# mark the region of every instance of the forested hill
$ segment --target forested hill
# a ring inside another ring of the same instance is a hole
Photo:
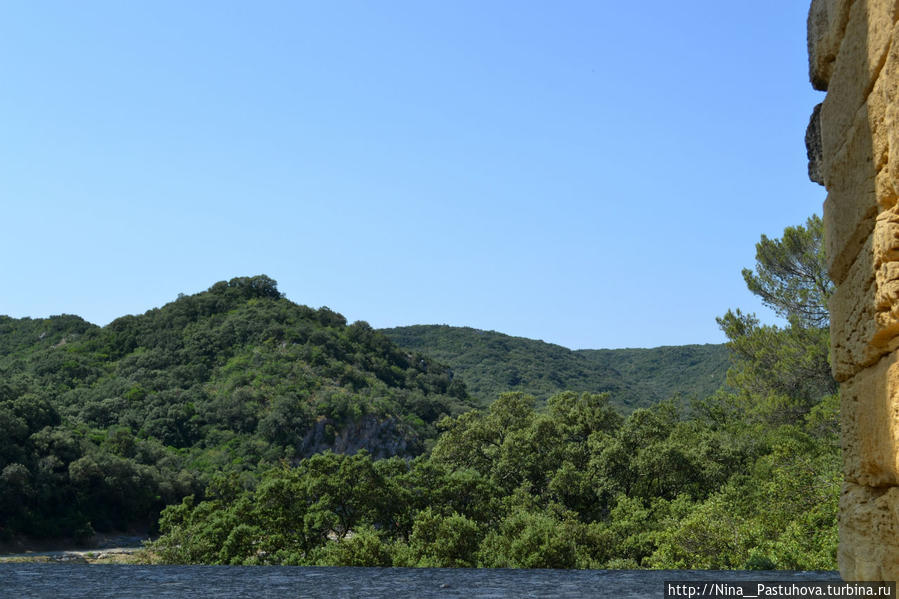
[[[337,312],[300,306],[282,297],[272,279],[260,275],[219,282],[203,293],[186,296],[142,315],[122,317],[102,328],[70,315],[40,319],[0,317],[0,507],[0,541],[13,532],[38,535],[89,534],[91,524],[95,529],[124,528],[144,519],[152,521],[164,505],[192,493],[201,493],[214,473],[229,473],[241,480],[263,466],[298,459],[326,449],[349,453],[365,448],[375,456],[418,455],[437,434],[433,423],[443,415],[455,416],[472,406],[464,385],[452,379],[452,371],[426,357],[403,350],[364,322],[350,324]]]
[[[821,219],[811,217],[805,227],[787,228],[783,241],[763,239],[757,247],[756,272],[743,271],[750,289],[789,320],[789,326],[761,325],[754,315],[731,310],[717,320],[728,339],[729,384],[709,396],[723,369],[724,351],[721,346],[580,352],[494,333],[446,327],[415,327],[387,332],[402,344],[441,357],[469,375],[482,397],[490,406],[439,421],[440,434],[430,452],[411,460],[328,453],[263,472],[255,488],[212,484],[205,500],[188,499],[167,509],[160,519],[160,537],[151,547],[152,558],[165,563],[269,564],[273,565],[549,568],[629,568],[756,570],[832,570],[837,564],[837,518],[842,480],[840,451],[838,387],[828,364],[827,283]],[[529,395],[517,391],[489,399],[485,394],[533,382],[540,395],[553,385],[612,390],[614,395],[566,392],[553,395],[538,409]],[[667,401],[623,415],[609,403],[616,396],[640,402],[675,391],[704,396],[689,406]]]
[[[420,352],[448,365],[465,382],[470,393],[481,400],[492,400],[505,391],[523,391],[543,400],[563,390],[598,392],[610,391],[612,403],[626,410],[649,406],[674,395],[706,397],[723,385],[728,364],[728,352],[725,345],[692,345],[659,347],[650,349],[574,350],[540,341],[470,328],[441,325],[416,325],[380,330],[389,338],[405,349]]]

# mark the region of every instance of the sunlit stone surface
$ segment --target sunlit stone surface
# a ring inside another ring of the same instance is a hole
[[[840,506],[840,572],[846,580],[895,580],[899,575],[899,399],[899,151],[899,0],[812,0],[808,21],[809,75],[814,88],[828,91],[820,109],[816,108],[806,136],[810,160],[809,175],[828,189],[824,207],[825,243],[830,273],[837,287],[831,301],[831,362],[836,379],[841,382],[841,407],[845,484]]]

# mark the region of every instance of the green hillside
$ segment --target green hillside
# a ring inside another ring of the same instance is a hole
[[[506,391],[522,391],[543,400],[561,391],[611,392],[612,403],[628,410],[652,405],[675,395],[706,397],[723,385],[728,364],[728,353],[725,345],[695,345],[660,347],[649,349],[575,350],[539,341],[471,328],[442,325],[417,325],[380,330],[389,338],[407,350],[420,352],[448,365],[464,380],[470,393],[482,400],[491,400]]]
[[[124,316],[101,328],[69,314],[42,319],[0,317],[0,524],[0,540],[12,534],[88,536],[95,530],[120,529],[141,523],[153,523],[162,507],[190,494],[200,494],[218,476],[232,476],[241,485],[251,485],[258,469],[328,450],[352,453],[363,448],[374,456],[412,456],[421,453],[436,436],[435,422],[444,415],[454,416],[472,407],[465,388],[444,365],[401,349],[362,321],[348,325],[344,317],[326,308],[310,309],[283,298],[272,279],[259,276],[231,279],[138,316]]]

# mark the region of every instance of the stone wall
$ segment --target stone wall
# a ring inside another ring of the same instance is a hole
[[[835,376],[841,384],[841,410],[845,481],[840,504],[839,568],[846,580],[899,580],[899,203],[899,0],[812,0],[808,23],[810,76],[813,88],[828,92],[822,104],[815,108],[807,134],[811,178],[827,187],[827,197],[824,205],[825,243],[830,273],[837,287],[831,301],[831,362]]]

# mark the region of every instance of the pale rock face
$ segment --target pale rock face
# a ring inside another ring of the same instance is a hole
[[[873,183],[865,181],[844,189],[832,190],[828,194],[824,204],[824,219],[825,230],[824,243],[828,264],[828,271],[835,284],[840,285],[844,282],[854,261],[871,232],[877,212]],[[859,195],[864,199],[860,201],[854,201]]]
[[[820,113],[812,141],[820,144],[812,179],[824,183],[828,193],[824,206],[825,242],[829,273],[837,286],[831,301],[831,362],[835,378],[841,382],[841,412],[845,484],[840,506],[840,572],[846,580],[899,580],[899,0],[812,0],[808,22],[810,77],[814,88],[827,91]]]
[[[896,109],[894,84],[899,80],[899,40],[899,29],[892,24],[899,13],[899,0],[859,0],[853,4],[845,35],[854,37],[845,41],[836,60],[830,88],[821,109],[821,175],[829,193],[825,206],[826,249],[831,277],[838,285],[842,282],[871,230],[878,211],[896,204],[895,179],[889,179],[883,171],[889,161],[890,129],[887,125],[889,110]],[[889,21],[890,25],[868,25],[868,19]],[[895,168],[899,174],[899,160]]]
[[[880,128],[874,133],[878,141],[878,145],[885,148],[884,166],[879,172],[882,183],[877,187],[879,205],[885,209],[894,206],[899,198],[899,21],[894,27],[891,44],[881,77],[882,85],[874,89],[880,95],[875,99],[883,108],[884,117]]]
[[[899,205],[880,213],[873,221],[873,228],[857,258],[830,300],[831,324],[831,361],[835,379],[845,381],[865,367],[871,366],[884,355],[899,347],[899,260]],[[825,204],[825,209],[831,217],[834,211]]]
[[[893,352],[873,366],[862,371],[841,386],[841,415],[844,474],[847,481],[872,487],[899,485],[899,352]]]
[[[826,91],[848,16],[851,0],[813,0],[808,19],[808,48],[810,63],[810,78],[814,88],[821,91]]]
[[[886,59],[894,31],[895,18],[899,11],[899,0],[857,0],[852,3],[843,38],[834,64],[827,95],[822,106],[822,142],[825,165],[829,158],[837,155],[839,150],[851,137],[849,130],[857,120],[857,113],[867,101]]]
[[[846,580],[899,580],[899,487],[871,488],[845,482],[840,501],[839,549],[838,554],[841,575]]]

